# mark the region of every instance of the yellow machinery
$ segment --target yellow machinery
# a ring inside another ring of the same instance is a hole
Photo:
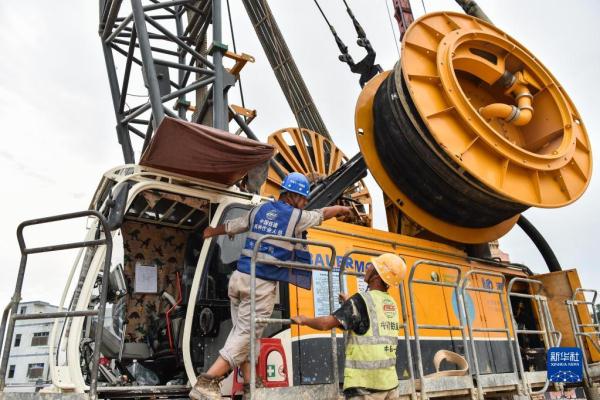
[[[308,231],[314,271],[311,290],[280,284],[275,316],[283,318],[267,329],[267,335],[280,340],[286,360],[265,361],[274,368],[265,382],[287,379],[290,385],[279,392],[264,392],[263,398],[322,398],[328,384],[337,396],[338,382],[331,375],[340,346],[332,346],[338,336],[280,322],[296,314],[323,315],[330,313],[330,297],[342,290],[352,293],[365,288],[361,278],[372,255],[390,251],[404,258],[410,271],[403,284],[390,290],[402,310],[397,366],[400,373],[400,388],[404,398],[463,396],[469,398],[529,396],[549,388],[543,365],[545,349],[558,344],[583,347],[591,379],[600,379],[600,354],[591,335],[599,328],[591,322],[575,270],[535,276],[524,266],[468,257],[458,244],[478,244],[498,239],[512,228],[527,207],[562,207],[580,198],[590,181],[592,165],[589,139],[578,112],[558,82],[526,48],[492,25],[467,15],[447,12],[426,15],[412,24],[403,38],[401,60],[392,70],[377,75],[366,84],[357,101],[355,120],[357,139],[366,164],[387,197],[389,233],[372,228],[371,196],[361,180],[348,187],[338,201],[355,206],[355,217],[346,221],[331,221]],[[98,348],[106,358],[156,368],[160,385],[142,387],[111,379],[112,367],[103,364],[105,376],[98,390],[102,396],[130,398],[185,395],[198,373],[210,366],[231,326],[227,282],[244,244],[244,237],[203,239],[201,233],[205,228],[245,214],[250,209],[278,193],[282,173],[300,171],[318,183],[349,161],[333,142],[311,129],[289,128],[274,132],[267,141],[277,149],[261,197],[202,176],[193,176],[146,165],[129,165],[106,172],[90,207],[94,215],[108,216],[115,252],[110,285],[101,287],[119,317],[113,321],[113,334],[102,336]],[[91,330],[80,316],[61,334],[56,324],[51,335],[53,391],[60,393],[89,391]],[[95,238],[100,229],[93,225],[85,242],[95,246],[85,253],[71,306],[64,301],[80,261],[74,264],[61,306],[70,312],[90,316],[97,305],[98,278],[103,272],[108,282],[105,248]],[[464,355],[471,365],[444,381],[437,351],[450,350]],[[132,291],[137,269],[156,271],[156,291]],[[231,394],[232,378],[223,385],[223,393]],[[328,280],[334,275],[340,287]],[[161,310],[170,310],[163,321]]]
[[[427,230],[449,240],[465,243],[481,243],[499,238],[511,229],[521,212],[532,206],[553,208],[567,205],[581,196],[590,181],[592,163],[589,140],[583,123],[569,97],[548,70],[521,44],[494,26],[468,15],[444,12],[428,14],[411,25],[403,39],[401,60],[391,71],[378,75],[367,84],[358,99],[355,119],[357,139],[369,169],[385,193],[401,214]]]
[[[415,273],[401,285],[404,295],[394,288],[392,295],[406,308],[404,341],[420,335],[418,371],[411,371],[406,350],[399,350],[399,370],[405,377],[435,374],[434,355],[441,348],[465,353],[467,345],[479,361],[476,367],[480,393],[506,390],[509,385],[492,389],[496,379],[511,369],[511,342],[520,337],[522,374],[530,374],[525,385],[529,396],[546,381],[539,373],[544,349],[553,345],[576,346],[565,302],[576,297],[581,286],[574,269],[532,277],[530,271],[467,259],[462,251],[442,243],[478,244],[499,239],[515,225],[521,213],[531,206],[553,208],[569,205],[583,194],[591,179],[592,161],[589,139],[584,125],[571,100],[550,72],[522,45],[491,24],[470,16],[449,12],[427,14],[410,26],[403,38],[401,59],[392,70],[376,75],[365,86],[358,99],[355,116],[356,137],[366,164],[386,196],[389,233],[335,223],[309,231],[309,239],[335,245],[339,269],[357,273],[369,262],[368,253],[391,252],[402,256]],[[277,148],[276,162],[286,170],[327,176],[341,165],[343,156],[335,145],[315,132],[291,127],[272,134],[268,141]],[[299,343],[294,368],[298,376],[315,374],[312,358],[326,363],[328,338],[308,327],[291,327],[291,342]],[[320,315],[317,288],[307,290],[289,287],[289,314]],[[461,325],[455,291],[460,291],[462,282],[467,289],[461,292],[471,326],[469,344],[462,344],[463,330],[442,328]],[[280,181],[272,168],[262,194],[276,195]],[[365,204],[371,201],[362,182],[347,191]],[[362,288],[359,279],[347,276],[345,287],[351,294]],[[600,354],[589,341],[586,350],[588,362],[600,362]],[[583,325],[592,323],[589,314],[581,304],[576,312]],[[315,264],[327,265],[326,256],[314,248]],[[451,384],[434,395],[441,396],[453,394]],[[533,339],[527,331],[545,331]],[[407,236],[423,236],[433,242]],[[414,285],[418,280],[429,284]]]

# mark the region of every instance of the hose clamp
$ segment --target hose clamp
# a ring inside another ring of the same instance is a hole
[[[509,123],[510,123],[517,119],[520,115],[520,111],[518,107],[514,106],[512,106],[512,111],[510,115],[504,120]]]
[[[521,93],[515,96],[515,100],[517,100],[521,98],[522,97],[528,97],[532,99],[533,99],[533,95],[532,97],[531,93]],[[523,108],[525,107],[520,107]]]
[[[533,107],[529,106],[524,106],[520,107],[521,112],[523,110],[530,110],[533,114],[534,110]]]

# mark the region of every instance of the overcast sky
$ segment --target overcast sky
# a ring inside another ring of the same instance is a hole
[[[122,163],[121,151],[116,139],[114,118],[102,52],[97,32],[97,3],[93,1],[60,0],[50,1],[0,2],[0,119],[1,123],[0,168],[2,179],[2,222],[0,226],[0,302],[5,305],[12,293],[20,257],[15,232],[18,223],[27,219],[86,209],[103,172]],[[594,0],[567,2],[555,0],[480,0],[480,5],[496,24],[529,48],[553,73],[573,99],[587,128],[593,147],[599,146],[600,115],[597,110],[599,85],[600,47],[597,43],[600,3]],[[353,128],[354,104],[360,90],[357,77],[337,60],[338,51],[312,0],[272,0],[270,4],[303,76],[336,144],[350,157],[358,151]],[[584,287],[600,288],[600,272],[597,264],[599,222],[600,182],[594,178],[585,195],[573,205],[557,210],[529,210],[525,214],[547,238],[565,268],[577,267]],[[252,124],[254,130],[262,139],[275,130],[296,125],[239,0],[231,0],[238,51],[255,55],[257,62],[244,68],[243,81],[247,107],[258,109],[258,117]],[[57,304],[74,252],[31,257],[24,295],[25,300],[41,299]],[[385,0],[348,0],[378,54],[377,60],[385,70],[391,68],[398,58],[394,39]],[[525,263],[538,273],[546,270],[542,259],[527,237],[517,227],[501,240],[501,247],[510,254],[512,261]],[[83,221],[53,227],[27,230],[28,245],[36,245],[83,239]],[[323,8],[343,39],[350,47],[356,61],[364,54],[355,44],[355,33],[340,1],[321,0]],[[376,227],[386,229],[384,210],[377,184],[371,179],[367,181],[375,202]],[[460,11],[452,0],[425,0],[426,11],[449,10]],[[421,1],[412,0],[415,16],[424,14]],[[234,90],[230,101],[240,104]],[[223,32],[229,37],[227,24]]]

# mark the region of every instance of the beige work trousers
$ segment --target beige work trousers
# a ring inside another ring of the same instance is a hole
[[[225,343],[219,354],[228,362],[231,367],[239,367],[242,363],[248,359],[250,350],[250,331],[251,309],[250,282],[250,275],[235,270],[230,278],[228,288],[228,295],[230,300],[231,316],[233,326]],[[256,317],[261,318],[269,318],[272,314],[276,298],[276,294],[277,282],[256,278]],[[256,323],[256,339],[260,338],[266,325]],[[257,342],[257,355],[259,348]]]
[[[367,395],[361,395],[349,397],[348,396],[347,400],[396,400],[400,399],[400,394],[398,388],[396,388],[388,391],[372,393]]]

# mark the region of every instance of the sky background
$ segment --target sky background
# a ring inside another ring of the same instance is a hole
[[[15,233],[17,225],[23,220],[86,209],[103,172],[122,163],[122,154],[116,138],[114,117],[102,51],[98,34],[98,4],[93,1],[58,0],[50,2],[38,1],[0,2],[0,118],[1,124],[0,165],[3,219],[0,225],[0,304],[7,304],[13,291],[20,255]],[[600,2],[593,0],[569,2],[554,0],[480,0],[479,4],[497,25],[529,48],[550,70],[565,88],[580,112],[594,148],[600,145],[600,117],[598,110],[600,48],[597,44]],[[312,0],[271,0],[270,5],[319,110],[336,144],[350,157],[358,151],[353,124],[355,102],[360,90],[357,76],[350,73],[346,65],[337,60],[338,50]],[[584,287],[600,289],[600,274],[598,265],[600,182],[596,177],[580,201],[561,209],[531,209],[525,213],[551,244],[564,268],[577,267]],[[254,55],[257,61],[245,67],[242,78],[247,108],[258,109],[258,117],[251,125],[261,139],[277,129],[296,125],[240,1],[230,0],[238,51]],[[75,252],[30,256],[23,298],[58,303]],[[377,52],[377,61],[385,69],[390,69],[399,58],[392,29],[397,33],[396,21],[390,22],[385,0],[348,0]],[[28,246],[82,240],[85,226],[83,220],[26,230]],[[501,248],[509,253],[512,261],[525,263],[536,272],[547,271],[542,258],[528,238],[516,227],[500,241]],[[357,61],[365,54],[355,44],[355,32],[340,0],[321,0],[324,10]],[[386,229],[385,215],[380,192],[375,182],[368,178],[367,183],[374,199],[376,227]],[[452,0],[425,0],[426,12],[442,10],[461,11]],[[418,17],[424,13],[423,2],[412,0],[413,12]],[[230,94],[231,103],[240,104],[236,88]],[[229,41],[229,26],[224,23],[224,38]]]

